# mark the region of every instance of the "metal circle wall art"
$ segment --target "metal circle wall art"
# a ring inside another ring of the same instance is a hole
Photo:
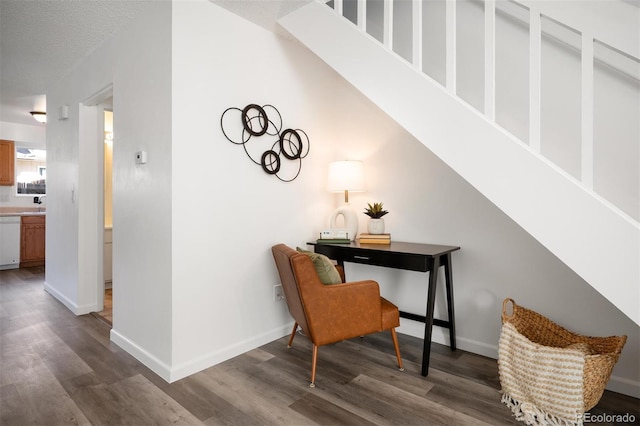
[[[303,130],[287,128],[283,130],[282,118],[278,110],[272,105],[264,105],[250,104],[242,109],[235,107],[226,108],[221,117],[221,127],[225,138],[234,144],[243,146],[245,153],[255,164],[260,165],[265,173],[275,176],[283,182],[291,182],[300,175],[302,160],[309,154],[310,144],[308,136]]]

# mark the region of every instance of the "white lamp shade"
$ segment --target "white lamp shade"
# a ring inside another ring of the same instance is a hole
[[[328,181],[328,190],[331,192],[341,192],[346,191],[361,192],[365,191],[365,183],[363,162],[359,161],[336,161],[329,164]]]

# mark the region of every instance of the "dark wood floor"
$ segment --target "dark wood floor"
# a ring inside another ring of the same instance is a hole
[[[428,379],[419,375],[421,340],[399,334],[406,371],[396,370],[390,336],[384,333],[351,340],[321,348],[316,389],[308,386],[311,346],[303,336],[297,336],[292,349],[286,348],[286,337],[169,385],[109,340],[109,326],[91,315],[77,317],[43,290],[44,271],[41,267],[0,272],[0,425],[68,425],[72,424],[155,425],[175,424],[238,425],[492,425],[522,424],[513,420],[509,409],[501,405],[496,361],[461,351],[451,353],[446,347],[435,345]],[[600,403],[591,413],[634,413],[637,422],[640,418],[639,400],[607,391]]]

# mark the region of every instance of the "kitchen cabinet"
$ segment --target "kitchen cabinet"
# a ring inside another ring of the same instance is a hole
[[[33,216],[22,216],[21,221],[21,246],[20,267],[40,266],[45,264],[45,251],[46,217],[43,215],[37,215]]]
[[[15,183],[15,150],[14,141],[0,140],[0,185],[5,186],[13,186]]]

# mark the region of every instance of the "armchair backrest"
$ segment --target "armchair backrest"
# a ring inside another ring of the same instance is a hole
[[[302,292],[293,269],[293,262],[295,258],[300,257],[307,258],[310,264],[311,268],[313,268],[311,261],[306,255],[302,254],[283,244],[279,244],[272,247],[272,252],[284,291],[288,308],[291,315],[301,328],[311,337],[311,332],[301,293]]]

